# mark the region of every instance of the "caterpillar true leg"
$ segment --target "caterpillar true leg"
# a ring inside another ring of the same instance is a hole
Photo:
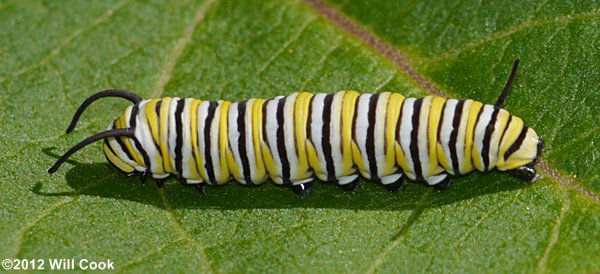
[[[351,182],[346,184],[340,185],[342,184],[338,184],[339,187],[346,191],[355,191],[361,188],[361,185],[355,180]]]
[[[294,185],[289,185],[290,188],[296,193],[300,195],[307,195],[313,192],[314,190],[314,189],[311,184],[312,183],[304,183],[300,184]]]
[[[202,183],[198,184],[194,184],[194,186],[200,193],[204,195],[206,194],[205,189],[205,183]]]
[[[404,179],[405,178],[401,177],[392,183],[383,185],[389,192],[395,192],[402,189],[404,185]]]
[[[442,191],[447,189],[448,188],[452,186],[451,178],[447,177],[446,178],[437,184],[436,184],[432,186],[438,190],[438,191]]]

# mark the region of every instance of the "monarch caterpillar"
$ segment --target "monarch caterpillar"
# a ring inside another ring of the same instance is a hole
[[[96,100],[106,97],[120,97],[133,102],[105,131],[88,138],[68,150],[47,172],[54,173],[73,153],[93,142],[104,139],[103,150],[108,161],[119,170],[131,175],[140,174],[143,180],[151,174],[162,188],[162,180],[173,174],[204,191],[204,183],[211,185],[225,184],[232,178],[243,184],[250,185],[264,183],[269,178],[276,183],[286,185],[303,194],[311,191],[310,183],[316,176],[319,180],[336,183],[347,190],[356,190],[358,173],[368,179],[379,182],[392,192],[403,185],[403,175],[413,180],[422,181],[441,190],[451,185],[448,175],[464,174],[473,170],[488,171],[494,168],[512,173],[528,181],[534,182],[539,176],[534,168],[544,144],[534,130],[524,125],[522,120],[501,108],[514,79],[519,63],[517,58],[506,84],[495,105],[484,104],[478,101],[449,99],[436,96],[427,96],[423,98],[406,98],[396,93],[362,94],[352,91],[342,91],[331,94],[299,92],[266,100],[252,99],[235,103],[224,101],[204,101],[188,98],[167,98],[145,100],[130,92],[118,90],[106,90],[95,94],[85,100],[75,113],[66,133],[72,132],[85,109]]]

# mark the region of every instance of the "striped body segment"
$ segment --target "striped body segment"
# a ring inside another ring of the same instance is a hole
[[[352,91],[343,91],[331,94],[301,92],[269,99],[250,99],[242,102],[208,101],[186,98],[168,98],[143,100],[129,107],[109,126],[109,130],[120,129],[132,129],[134,137],[122,136],[105,138],[104,152],[109,162],[126,173],[145,172],[160,180],[174,173],[191,184],[205,183],[212,185],[224,184],[233,179],[246,185],[261,184],[269,179],[278,184],[297,185],[312,181],[315,177],[322,181],[345,185],[355,181],[359,176],[388,185],[402,180],[403,176],[432,185],[440,184],[449,174],[456,175],[473,171],[508,170],[534,164],[541,151],[541,141],[534,130],[524,125],[523,121],[500,107],[471,100],[445,99],[441,97],[406,98],[396,93],[362,94]]]

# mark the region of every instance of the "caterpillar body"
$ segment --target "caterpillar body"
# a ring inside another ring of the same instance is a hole
[[[243,184],[250,185],[263,183],[269,179],[276,183],[290,186],[300,193],[311,191],[309,184],[315,177],[322,181],[335,183],[349,190],[355,189],[359,175],[382,184],[390,190],[396,190],[402,186],[404,176],[443,189],[450,185],[449,175],[465,174],[472,171],[507,170],[530,182],[536,179],[535,163],[540,155],[543,143],[534,130],[524,125],[523,121],[500,107],[516,74],[518,59],[496,106],[470,100],[447,99],[440,97],[408,98],[396,93],[362,94],[352,91],[342,91],[332,94],[300,92],[268,99],[254,99],[233,103],[225,101],[205,101],[189,98],[165,98],[144,100],[132,93],[118,90],[105,90],[90,97],[78,109],[66,133],[72,131],[82,113],[92,102],[104,97],[121,97],[134,102],[106,130],[83,141],[64,154],[48,172],[53,173],[71,155],[88,144],[103,139],[103,151],[108,161],[119,170],[129,174],[152,175],[160,185],[163,179],[173,174],[203,190],[204,184],[215,185],[225,184],[232,178]]]

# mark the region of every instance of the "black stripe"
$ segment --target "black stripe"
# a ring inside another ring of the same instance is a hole
[[[144,167],[145,165],[148,169],[152,169],[150,167],[151,163],[148,155],[141,144],[137,139],[138,138],[133,138],[134,144],[136,148],[140,153],[142,156],[144,163]],[[132,109],[132,110],[129,123],[130,123],[130,128],[136,129],[137,123],[136,125],[137,120],[137,116],[139,115],[139,105],[135,104]]]
[[[208,183],[211,184],[217,184],[216,180],[215,175],[211,153],[211,126],[214,119],[216,110],[218,103],[213,101],[212,100],[209,104],[207,112],[207,117],[204,124],[204,128],[205,148],[204,147],[205,155],[205,169],[207,170],[207,174],[209,178]]]
[[[327,181],[332,182],[336,182],[335,172],[335,168],[333,159],[332,154],[332,148],[330,140],[331,138],[331,131],[330,127],[331,119],[331,113],[332,105],[334,94],[327,94],[324,99],[324,104],[322,116],[323,121],[322,132],[322,136],[321,141],[326,164],[327,176]]]
[[[158,133],[158,140],[154,141],[153,139],[153,143],[155,144],[156,149],[160,155],[162,160],[164,157],[161,150],[161,149],[159,145],[160,139],[160,130],[161,132],[160,125],[160,117],[161,117],[160,113],[160,109],[162,105],[162,100],[159,100],[155,106],[155,112],[157,116],[157,124],[155,125],[157,129]],[[163,170],[165,170],[164,163],[161,163]],[[151,128],[151,124],[149,123],[150,128]]]
[[[271,151],[270,148],[267,131],[266,127],[267,125],[267,106],[271,100],[271,99],[264,101],[262,108],[262,128],[263,140],[266,142],[269,149],[269,151]]]
[[[419,157],[418,136],[420,113],[423,99],[417,99],[414,103],[413,109],[412,120],[412,127],[410,148],[411,156],[413,163],[417,182],[423,180],[421,163]]]
[[[452,166],[455,174],[460,174],[460,172],[457,151],[457,138],[459,131],[460,123],[462,119],[463,109],[465,101],[462,100],[457,103],[455,108],[454,115],[452,123],[453,128],[450,137],[448,145],[450,150],[450,155],[452,162]],[[462,144],[464,147],[464,138]]]
[[[175,132],[176,136],[175,151],[175,165],[179,176],[182,176],[183,169],[182,165],[183,157],[183,151],[182,153],[183,145],[183,128],[182,119],[183,119],[182,115],[185,104],[185,99],[179,98],[176,104],[175,117],[174,116],[175,122]]]
[[[402,102],[401,106],[400,107],[400,112],[398,118],[398,120],[396,126],[396,130],[395,137],[396,135],[396,140],[401,147],[401,137],[400,132],[402,125],[402,119],[404,104],[406,100],[406,97]],[[402,147],[399,148],[402,150]]]
[[[441,131],[442,125],[444,121],[444,115],[447,101],[445,101],[441,109],[441,113],[440,118],[438,122],[437,134],[437,143],[440,143],[441,137]]]
[[[344,99],[347,95],[349,93],[344,92],[339,104],[339,122],[340,122],[338,135],[340,140],[339,141],[339,149],[342,159],[344,158],[344,149],[343,134],[344,126],[343,111],[344,111],[343,107],[344,103]]]
[[[277,111],[276,115],[278,128],[277,129],[277,146],[281,163],[283,184],[291,184],[290,177],[290,168],[289,160],[287,157],[287,153],[285,145],[284,116],[284,108],[287,97],[283,97],[285,98],[280,99],[277,106]]]
[[[354,110],[352,121],[352,130],[351,128],[352,134],[352,141],[355,143],[357,143],[356,128],[358,112],[359,100],[359,98],[358,97],[355,101]]]
[[[377,162],[375,156],[375,133],[376,117],[376,113],[377,103],[379,98],[379,94],[374,94],[369,98],[368,113],[367,115],[368,119],[368,123],[366,141],[366,148],[367,158],[369,162],[370,175],[372,180],[379,181]]]
[[[238,149],[239,153],[242,163],[243,174],[246,184],[254,184],[251,179],[251,172],[247,153],[246,144],[246,128],[245,117],[246,113],[247,101],[243,101],[238,104],[237,129],[239,134],[238,141]]]
[[[520,134],[513,144],[511,146],[506,152],[504,156],[505,161],[506,160],[515,152],[520,148],[526,136],[526,135],[528,128],[527,126],[523,126],[523,127]]]
[[[160,116],[160,109],[162,105],[162,100],[160,100],[156,103],[155,108],[155,113],[156,113],[159,118]]]
[[[483,146],[481,154],[482,154],[483,162],[483,170],[486,171],[489,169],[489,164],[490,160],[489,158],[489,154],[491,143],[491,137],[495,129],[495,125],[499,111],[500,110],[498,107],[494,106],[494,111],[490,120],[490,121],[485,130],[483,142]]]
[[[306,123],[307,140],[311,140],[312,136],[312,124],[313,100],[315,96],[311,96],[309,103],[308,116],[307,125]]]

